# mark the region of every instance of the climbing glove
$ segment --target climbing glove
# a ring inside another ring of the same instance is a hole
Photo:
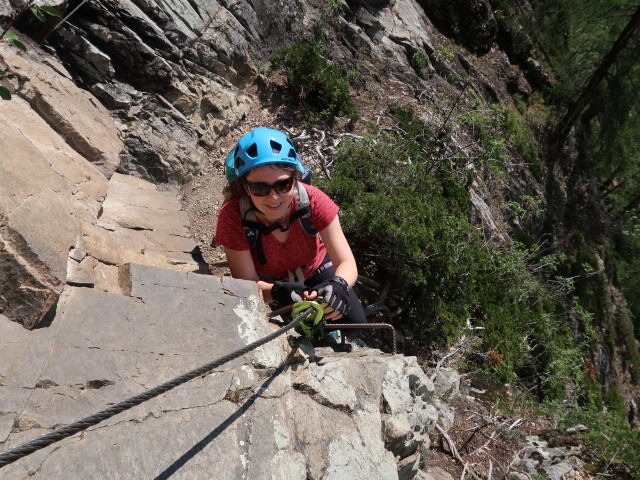
[[[302,293],[309,288],[305,286],[306,285],[296,282],[286,282],[276,281],[273,286],[271,292],[271,296],[273,300],[278,306],[282,307],[294,304],[294,303],[302,301]]]
[[[349,289],[348,283],[341,276],[335,276],[330,280],[322,283],[312,288],[318,292],[318,301],[326,303],[335,310],[341,311],[343,315],[347,314],[350,308],[347,301]]]

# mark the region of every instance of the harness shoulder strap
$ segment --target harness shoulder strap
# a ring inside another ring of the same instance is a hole
[[[245,235],[249,244],[250,249],[257,248],[258,257],[262,266],[267,263],[266,258],[260,237],[263,234],[268,234],[280,226],[276,224],[268,227],[257,221],[256,211],[248,197],[242,197],[240,200],[240,212]],[[311,208],[309,196],[305,186],[302,182],[296,182],[295,190],[296,210],[289,220],[289,225],[298,219],[304,231],[310,236],[314,236],[318,235],[318,231],[313,225],[311,221]]]
[[[240,212],[246,238],[249,244],[250,249],[255,247],[258,237],[258,230],[261,229],[262,224],[257,221],[255,210],[247,197],[242,197],[240,200]]]
[[[302,182],[297,182],[295,194],[296,196],[296,211],[290,220],[293,222],[298,218],[303,229],[308,235],[313,236],[318,235],[318,230],[313,225],[311,221],[311,208],[309,196],[305,186]]]

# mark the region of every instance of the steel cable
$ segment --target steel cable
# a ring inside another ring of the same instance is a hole
[[[278,330],[246,346],[198,368],[186,373],[160,385],[77,421],[57,429],[0,454],[0,468],[52,444],[86,429],[122,412],[164,393],[186,382],[204,374],[267,343],[290,330],[298,323],[314,312],[314,308],[308,308],[289,323]]]
[[[385,323],[351,323],[347,324],[333,323],[327,323],[324,328],[327,330],[350,329],[373,329],[382,328],[391,330],[392,334],[392,352],[394,355],[397,354],[397,345],[395,328],[391,324]]]

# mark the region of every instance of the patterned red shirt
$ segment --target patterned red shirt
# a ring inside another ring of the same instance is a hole
[[[306,233],[297,219],[291,226],[289,238],[284,242],[280,242],[272,234],[260,235],[267,263],[261,266],[255,247],[251,252],[256,272],[263,275],[274,275],[287,279],[287,271],[292,271],[301,266],[305,280],[322,264],[326,254],[326,248],[318,236],[311,236]],[[248,250],[249,246],[242,224],[239,203],[239,199],[231,199],[222,206],[219,213],[214,241],[218,244],[232,250]],[[302,184],[308,193],[311,206],[311,223],[319,232],[327,227],[334,219],[338,213],[339,208],[324,192],[313,186]],[[291,213],[295,212],[295,197],[292,206]]]

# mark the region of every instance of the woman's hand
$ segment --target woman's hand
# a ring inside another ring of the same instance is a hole
[[[332,279],[324,282],[314,287],[312,293],[315,298],[321,298],[320,303],[323,307],[325,312],[325,318],[329,320],[336,320],[347,314],[349,310],[348,299],[348,292],[349,288],[347,282],[342,278],[337,276]]]
[[[302,301],[303,297],[307,290],[307,287],[303,284],[296,282],[287,282],[275,281],[271,290],[271,299],[281,307],[291,305],[294,303]]]

